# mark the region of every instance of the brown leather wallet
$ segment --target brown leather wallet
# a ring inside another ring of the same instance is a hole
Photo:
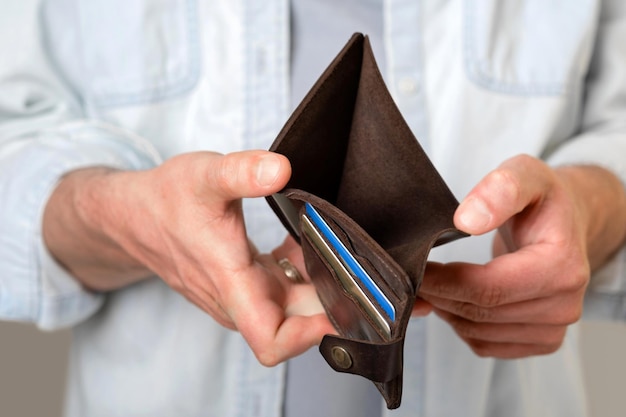
[[[358,374],[374,382],[390,409],[399,407],[402,393],[403,353],[405,333],[430,250],[434,246],[465,236],[454,227],[452,219],[458,203],[424,152],[401,115],[387,89],[377,66],[368,38],[357,32],[349,41],[321,76],[291,116],[270,149],[287,157],[292,164],[292,177],[284,190],[266,199],[290,233],[302,246],[307,270],[329,318],[340,336],[325,335],[319,350],[330,366],[337,371]],[[327,231],[320,231],[316,220],[326,225]],[[309,210],[315,211],[319,217],[312,219]],[[364,282],[363,274],[374,283]],[[337,240],[328,241],[328,233]]]

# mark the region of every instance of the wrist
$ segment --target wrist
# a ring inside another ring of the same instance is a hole
[[[120,216],[121,211],[118,197],[121,193],[117,176],[125,173],[107,167],[94,167],[71,172],[64,177],[51,197],[45,210],[43,229],[44,239],[51,253],[77,280],[90,289],[103,291],[116,289],[127,285],[150,275],[149,271],[125,251],[112,236],[113,219]],[[125,225],[118,222],[121,228]]]
[[[608,170],[598,166],[588,165],[578,165],[556,168],[556,174],[570,191],[575,205],[580,215],[580,220],[585,227],[587,252],[591,269],[595,270],[608,260],[626,241],[626,190],[618,177]]]

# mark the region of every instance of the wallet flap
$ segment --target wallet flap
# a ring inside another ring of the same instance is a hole
[[[292,175],[286,187],[305,190],[325,200],[332,202],[336,201],[342,175],[359,84],[363,51],[363,35],[354,35],[317,81],[291,116],[271,146],[270,150],[284,155],[290,160],[292,167]]]

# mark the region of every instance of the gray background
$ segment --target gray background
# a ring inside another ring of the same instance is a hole
[[[28,325],[0,322],[0,415],[4,417],[59,417],[61,413],[65,374],[70,336],[69,332],[42,333]],[[587,383],[590,396],[591,417],[626,417],[626,385],[623,380],[626,373],[626,325],[599,323],[584,323],[583,328],[583,350]]]

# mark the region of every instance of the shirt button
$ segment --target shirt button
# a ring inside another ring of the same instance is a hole
[[[407,95],[413,95],[417,93],[418,89],[418,85],[416,81],[413,77],[404,77],[399,80],[398,85],[399,90],[402,94]]]

